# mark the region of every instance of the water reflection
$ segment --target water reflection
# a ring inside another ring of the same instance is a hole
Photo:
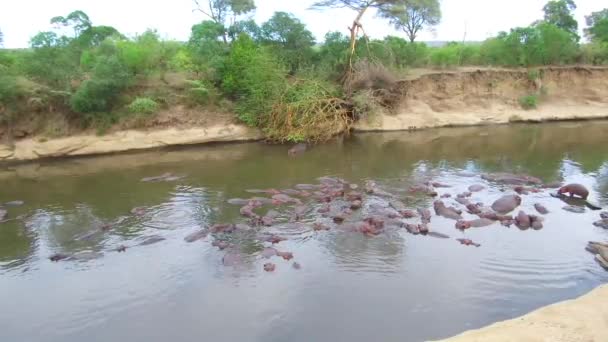
[[[422,340],[442,337],[528,311],[542,305],[581,294],[608,278],[583,248],[588,240],[608,240],[608,232],[592,226],[598,212],[577,215],[563,212],[563,203],[545,193],[526,195],[523,209],[532,214],[534,202],[542,202],[550,211],[542,231],[507,229],[499,225],[462,232],[455,230],[453,221],[433,216],[431,229],[455,237],[471,238],[483,245],[479,249],[460,246],[456,241],[409,235],[400,228],[373,238],[340,230],[313,231],[314,222],[332,222],[316,213],[319,203],[299,222],[290,222],[292,206],[285,206],[273,227],[246,230],[247,219],[240,217],[239,207],[226,204],[226,199],[252,197],[245,189],[265,188],[288,189],[299,183],[316,183],[319,176],[334,175],[363,186],[366,180],[375,180],[380,188],[396,195],[410,208],[432,206],[430,197],[409,193],[410,186],[431,180],[451,185],[439,192],[457,195],[476,182],[487,187],[471,199],[489,204],[509,188],[484,181],[478,175],[484,172],[526,173],[550,182],[556,180],[582,183],[591,190],[591,201],[608,207],[608,122],[486,127],[355,135],[339,143],[317,146],[297,159],[286,157],[286,147],[257,144],[226,145],[50,162],[0,169],[3,186],[0,203],[18,199],[26,202],[23,207],[7,208],[10,218],[23,218],[0,224],[0,300],[14,311],[0,313],[0,328],[8,340],[65,341],[124,339],[160,341],[169,339],[229,341],[238,340],[304,341],[315,340]],[[291,261],[273,258],[278,270],[272,274],[263,272],[265,237],[273,234],[289,238],[273,247],[292,252],[303,269],[293,270]],[[243,223],[233,234],[212,233],[194,244],[183,241],[186,236],[215,223]],[[188,176],[174,182],[144,183],[139,180],[169,172]],[[78,254],[82,259],[53,263],[47,258],[55,253]],[[222,258],[227,254],[240,255],[238,265],[225,267]],[[163,240],[145,247],[138,244],[149,236],[161,236]],[[227,243],[223,252],[211,245],[215,240]],[[145,207],[139,215],[130,213],[134,207]],[[129,247],[125,254],[115,251],[121,245]]]

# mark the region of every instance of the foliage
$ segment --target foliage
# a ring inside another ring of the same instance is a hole
[[[538,96],[536,95],[527,95],[522,97],[518,100],[522,108],[528,110],[537,108],[538,100]]]
[[[206,16],[212,21],[225,27],[227,26],[227,21],[230,17],[235,23],[236,17],[250,12],[256,9],[254,0],[194,0],[195,5],[197,6],[197,10]],[[222,32],[222,38],[225,43],[227,42],[227,38],[225,32]]]
[[[313,35],[306,27],[303,23],[292,15],[284,12],[276,12],[268,21],[261,26],[261,34],[262,42],[270,46],[274,52],[285,64],[289,65],[290,71],[293,75],[299,69],[304,66],[311,63],[313,52],[312,48],[315,43]]]
[[[608,42],[608,8],[599,11],[593,12],[589,15],[585,17],[587,28],[584,30],[586,35],[590,40],[595,41],[599,41]]]
[[[83,113],[97,113],[110,111],[118,98],[121,92],[128,85],[129,79],[128,67],[125,65],[115,56],[107,57],[103,56],[98,59],[91,78],[82,83],[78,89],[73,95],[70,101],[72,109],[76,112]]]
[[[158,103],[151,99],[146,97],[138,97],[133,101],[129,104],[128,108],[131,113],[138,114],[146,114],[148,115],[156,113],[158,111],[159,107]]]
[[[441,9],[439,0],[408,0],[403,4],[399,4],[384,12],[383,15],[388,15],[390,21],[396,28],[405,32],[412,43],[414,42],[419,32],[424,29],[438,25],[441,20]]]
[[[251,126],[257,126],[263,124],[274,103],[286,86],[286,73],[274,56],[263,47],[257,45],[249,36],[242,34],[233,44],[230,52],[221,70],[222,88],[226,94],[237,101],[237,115],[240,120]]]
[[[431,49],[429,58],[431,66],[442,68],[447,68],[456,66],[471,65],[478,64],[481,52],[481,46],[476,45],[451,42],[442,47]]]
[[[325,141],[349,128],[352,122],[345,105],[337,88],[325,83],[312,80],[298,80],[288,86],[273,106],[264,127],[264,131],[270,140],[280,142],[298,142],[302,141],[317,142]]]
[[[608,43],[593,42],[593,43],[583,45],[581,48],[581,56],[584,63],[596,65],[608,65]]]
[[[204,21],[199,24],[192,26],[191,35],[188,44],[193,70],[199,73],[204,73],[207,78],[214,80],[217,79],[216,70],[220,68],[227,51],[227,48],[220,39],[224,36],[224,26],[212,21]]]
[[[569,32],[578,41],[580,38],[577,33],[578,29],[578,23],[572,14],[577,7],[574,0],[550,0],[543,8],[545,22],[552,24],[563,30]]]

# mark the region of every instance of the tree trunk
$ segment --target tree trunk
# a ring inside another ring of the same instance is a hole
[[[363,16],[369,7],[368,6],[361,9],[358,14],[356,18],[355,18],[351,27],[349,27],[350,35],[350,51],[347,69],[346,68],[344,79],[344,83],[346,87],[347,93],[350,93],[350,86],[349,84],[352,76],[353,70],[353,58],[355,53],[358,33],[360,28],[362,28],[360,21]]]

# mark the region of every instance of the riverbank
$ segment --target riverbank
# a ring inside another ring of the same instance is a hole
[[[527,69],[502,69],[470,68],[448,71],[424,70],[413,70],[409,78],[398,82],[392,92],[399,97],[392,110],[377,113],[361,119],[353,126],[354,131],[390,131],[413,130],[442,127],[504,124],[516,122],[542,122],[566,120],[608,119],[608,68],[592,67],[556,67],[538,69],[533,72]],[[114,130],[105,135],[82,134],[59,138],[31,137],[14,141],[11,146],[0,144],[0,162],[18,162],[49,158],[94,155],[160,148],[168,146],[189,145],[217,142],[229,142],[259,140],[264,137],[261,131],[233,123],[229,118],[213,120],[208,124],[195,122],[177,127],[170,122],[180,122],[171,114],[171,120],[159,120],[163,125],[149,127],[144,130]],[[538,101],[537,108],[528,110],[521,109],[520,98],[533,95]]]
[[[491,325],[487,327],[470,331],[442,341],[449,342],[463,342],[538,341],[564,342],[577,341],[605,341],[608,334],[608,285],[602,285],[589,293],[578,298],[547,306],[521,317]]]

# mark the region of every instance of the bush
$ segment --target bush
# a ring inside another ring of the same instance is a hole
[[[608,65],[608,43],[589,43],[591,44],[586,44],[581,47],[581,58],[583,63],[591,64],[596,65]]]
[[[75,112],[84,113],[105,112],[110,110],[123,89],[127,86],[129,79],[129,75],[127,69],[114,55],[110,57],[100,57],[97,62],[91,79],[85,81],[72,96],[70,102],[72,108]]]
[[[536,95],[528,95],[521,97],[519,101],[520,104],[523,109],[528,110],[537,108],[538,100],[538,96]]]
[[[271,112],[273,104],[277,101],[286,87],[286,73],[284,69],[272,55],[262,47],[256,45],[251,38],[242,33],[237,40],[233,43],[231,51],[221,70],[222,86],[225,93],[237,101],[236,111],[239,119],[250,126],[258,126],[264,122],[266,116]]]
[[[129,111],[134,114],[146,114],[148,115],[156,113],[158,111],[159,107],[158,103],[151,99],[146,97],[137,97],[128,107]]]

